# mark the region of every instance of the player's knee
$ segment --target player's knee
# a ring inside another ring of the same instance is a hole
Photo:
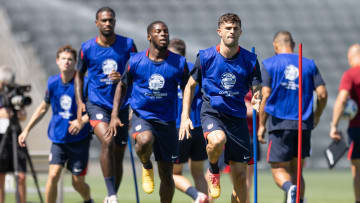
[[[61,170],[50,170],[48,175],[48,179],[52,182],[58,183],[57,182],[59,179],[61,174]]]
[[[231,174],[234,181],[235,182],[237,183],[246,185],[246,172],[244,171],[233,171],[232,174]]]
[[[152,145],[153,141],[153,137],[151,133],[147,133],[146,132],[139,134],[136,138],[136,140],[137,144],[144,147]]]
[[[18,177],[18,181],[20,185],[21,185],[25,184],[26,178],[26,177],[25,173],[19,173]]]
[[[72,186],[75,188],[73,189],[79,190],[84,183],[84,180],[78,176],[73,176],[72,181]]]

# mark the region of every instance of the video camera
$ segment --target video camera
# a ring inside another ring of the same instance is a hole
[[[32,86],[28,85],[21,85],[13,83],[14,84],[8,84],[4,86],[3,90],[0,94],[1,95],[0,100],[0,102],[4,108],[5,107],[11,108],[15,110],[19,110],[24,107],[30,105],[32,102],[32,98],[24,94],[30,92]]]

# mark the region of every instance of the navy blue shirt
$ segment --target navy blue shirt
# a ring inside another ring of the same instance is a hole
[[[52,111],[52,115],[51,120],[49,124],[48,131],[48,136],[50,140],[54,143],[68,143],[75,142],[86,139],[89,135],[90,126],[88,122],[77,135],[71,135],[68,131],[69,125],[70,127],[69,121],[77,119],[77,106],[75,98],[74,87],[74,79],[65,84],[62,82],[60,74],[49,77],[48,82],[46,94],[44,99],[47,104],[51,104]],[[86,90],[87,82],[88,81],[85,77],[84,84],[84,90]]]
[[[298,54],[278,54],[263,61],[264,68],[262,69],[263,85],[271,88],[272,90],[271,94],[266,103],[265,110],[269,115],[268,127],[269,131],[287,129],[289,130],[294,129],[298,129],[298,78],[299,74],[298,69]],[[325,84],[318,69],[313,60],[303,57],[303,124],[302,126],[304,130],[308,130],[313,129],[313,91],[319,86]]]
[[[147,120],[151,119],[155,119],[167,122],[176,120],[177,112],[177,98],[178,88],[179,84],[182,90],[186,84],[188,76],[188,69],[185,57],[176,54],[169,51],[166,59],[160,62],[154,62],[148,58],[148,51],[145,51],[132,55],[128,63],[126,73],[122,76],[122,81],[125,85],[133,87],[127,90],[131,92],[130,106],[140,117]]]
[[[219,44],[218,46],[214,46],[205,50],[200,50],[194,68],[191,73],[191,76],[202,86],[203,98],[204,102],[208,102],[215,109],[223,113],[240,118],[246,118],[246,106],[244,100],[244,98],[251,86],[258,85],[262,82],[261,74],[256,55],[240,47],[238,53],[233,58],[229,59],[222,56],[219,52]]]

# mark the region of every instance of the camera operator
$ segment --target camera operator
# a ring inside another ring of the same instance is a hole
[[[14,116],[18,118],[13,120],[24,121],[26,118],[26,113],[22,107],[15,114],[11,107],[5,106],[4,101],[6,100],[5,89],[6,86],[14,83],[15,75],[13,71],[8,67],[4,66],[0,66],[0,143],[6,138],[4,147],[0,154],[0,203],[5,203],[5,193],[4,189],[5,181],[5,177],[6,173],[15,171],[14,166],[14,162],[12,144],[12,133],[9,127],[11,123],[10,124],[10,119]],[[17,143],[18,167],[18,184],[19,198],[21,203],[26,203],[26,178],[25,174],[26,170],[26,155],[25,148],[21,147]],[[17,122],[12,124],[17,126],[17,134],[21,134],[21,129],[19,123]]]

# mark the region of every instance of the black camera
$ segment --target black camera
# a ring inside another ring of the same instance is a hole
[[[24,94],[30,92],[32,86],[28,85],[21,85],[13,83],[14,84],[9,84],[5,85],[0,98],[0,102],[4,108],[5,107],[12,108],[12,109],[19,110],[24,107],[30,105],[32,102],[32,98]]]

